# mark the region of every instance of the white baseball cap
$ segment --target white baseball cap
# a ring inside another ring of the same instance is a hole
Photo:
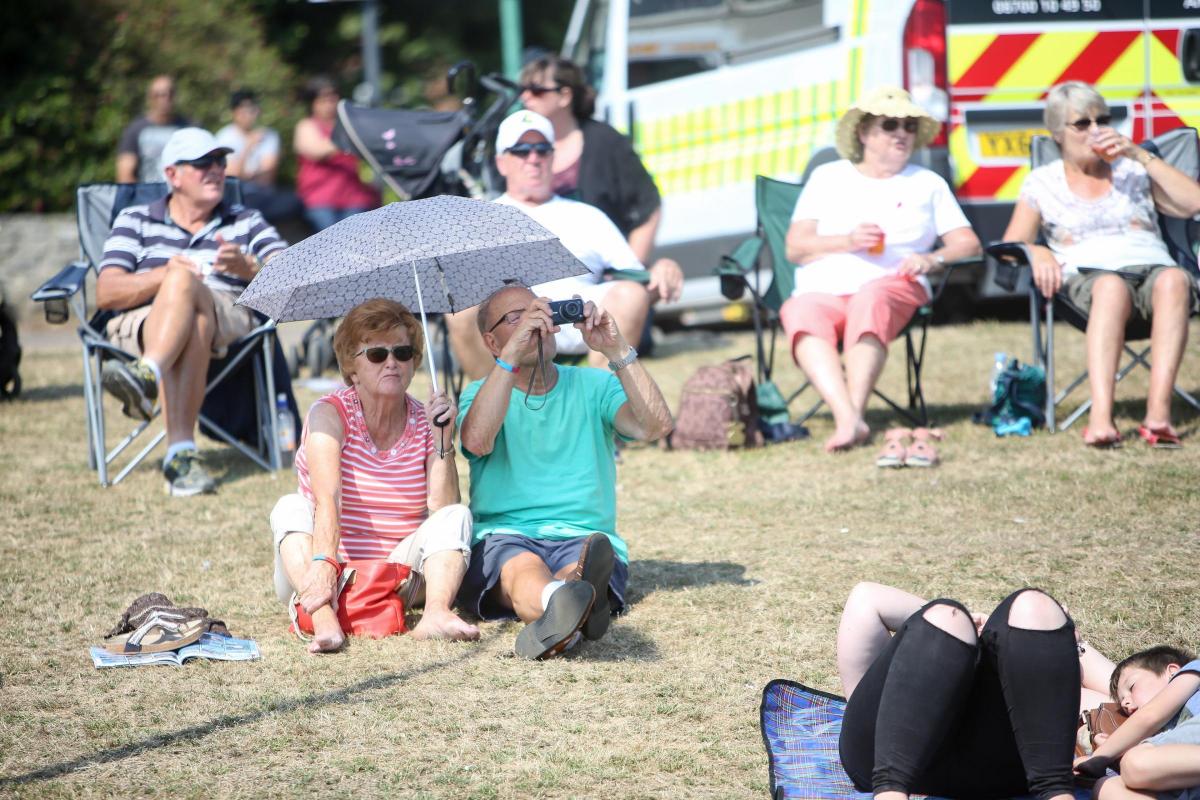
[[[175,131],[168,140],[161,153],[160,166],[165,175],[165,169],[182,161],[191,161],[212,154],[224,155],[232,152],[231,148],[220,145],[214,135],[205,129],[194,127],[187,127]]]
[[[546,117],[528,110],[520,110],[508,116],[499,126],[495,144],[497,154],[502,153],[515,145],[526,132],[535,131],[544,136],[547,142],[553,145],[555,141],[552,123]]]

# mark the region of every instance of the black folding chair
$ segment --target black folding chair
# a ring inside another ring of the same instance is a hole
[[[1062,290],[1052,298],[1045,298],[1030,278],[1032,257],[1028,246],[1019,242],[998,242],[985,248],[988,257],[994,262],[996,282],[1011,291],[1016,290],[1022,278],[1028,280],[1030,314],[1034,360],[1045,369],[1047,385],[1045,414],[1048,431],[1065,431],[1093,405],[1090,397],[1073,410],[1061,424],[1056,424],[1056,409],[1077,388],[1086,382],[1089,373],[1086,368],[1063,389],[1055,392],[1054,323],[1057,316],[1081,332],[1087,332],[1087,312],[1076,306]],[[1148,140],[1140,145],[1195,179],[1200,181],[1200,145],[1195,128],[1181,127]],[[1159,212],[1160,233],[1177,265],[1187,269],[1194,279],[1200,278],[1200,268],[1197,264],[1195,220],[1174,218]],[[1150,338],[1150,323],[1144,320],[1132,319],[1126,326],[1124,350],[1129,359],[1116,373],[1116,382],[1120,382],[1139,364],[1149,370],[1149,346],[1131,347],[1129,342],[1142,342]],[[1050,136],[1035,136],[1031,143],[1031,166],[1036,168],[1062,157],[1058,146]],[[1177,385],[1174,392],[1199,412],[1200,401]]]
[[[152,202],[166,195],[166,183],[129,184],[99,183],[78,186],[76,207],[81,256],[35,291],[31,299],[42,303],[47,321],[59,325],[69,320],[72,310],[78,320],[83,366],[83,386],[87,421],[89,467],[96,469],[101,486],[116,485],[166,437],[165,429],[157,432],[109,481],[109,468],[117,457],[144,434],[161,411],[156,409],[151,420],[141,421],[110,449],[106,440],[106,424],[100,375],[103,361],[112,357],[132,362],[138,355],[114,346],[104,332],[114,312],[98,311],[89,320],[86,285],[89,276],[95,277],[102,259],[104,243],[118,214],[128,206]],[[202,433],[229,444],[266,471],[282,468],[276,404],[277,394],[284,394],[293,426],[298,426],[299,419],[287,369],[273,322],[261,317],[261,324],[229,347],[227,357],[211,362],[199,422]],[[226,179],[225,202],[240,203],[240,183],[235,179]]]

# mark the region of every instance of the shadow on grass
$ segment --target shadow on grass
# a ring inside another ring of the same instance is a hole
[[[223,715],[203,723],[171,732],[153,735],[129,744],[104,750],[14,776],[0,777],[0,789],[54,779],[95,765],[116,762],[152,750],[200,740],[211,734],[239,726],[250,725],[273,715],[355,702],[358,695],[398,684],[422,674],[441,669],[465,660],[483,651],[477,647],[470,647],[457,657],[404,671],[388,673],[360,681],[344,688],[311,694],[299,698],[276,701],[259,710],[238,714]]]
[[[661,660],[661,654],[654,640],[646,636],[631,625],[623,624],[621,617],[614,617],[610,629],[601,641],[585,643],[577,654],[570,654],[566,657],[589,662],[623,662],[630,661],[649,662]]]
[[[82,384],[64,384],[32,387],[23,389],[17,400],[37,402],[52,401],[83,396],[83,389]]]
[[[754,586],[760,581],[744,578],[745,566],[730,562],[683,562],[654,559],[631,561],[629,585],[626,595],[626,604],[633,605],[657,591],[667,591],[723,584],[738,586]]]

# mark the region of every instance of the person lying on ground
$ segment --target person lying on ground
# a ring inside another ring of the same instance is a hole
[[[1134,654],[1121,661],[1113,671],[1109,690],[1129,718],[1107,738],[1097,737],[1097,747],[1091,756],[1076,759],[1076,772],[1099,780],[1093,794],[1099,800],[1198,800],[1200,796],[1200,661],[1191,653],[1176,647],[1158,646]],[[1106,768],[1119,762],[1120,776],[1104,778]]]
[[[1150,378],[1145,415],[1138,433],[1151,444],[1179,445],[1170,412],[1173,389],[1187,341],[1189,316],[1200,307],[1200,293],[1188,272],[1176,264],[1159,233],[1158,212],[1187,219],[1200,212],[1200,184],[1110,127],[1112,115],[1103,97],[1089,84],[1072,80],[1050,89],[1044,113],[1046,126],[1061,149],[1062,157],[1031,171],[1024,181],[1004,239],[1031,243],[1033,280],[1043,297],[1051,298],[1061,290],[1088,318],[1086,333],[1087,364],[1092,403],[1083,436],[1087,446],[1114,447],[1122,440],[1113,418],[1116,373],[1129,320],[1150,320]],[[1047,245],[1034,245],[1044,230]]]
[[[932,171],[908,162],[912,154],[935,138],[940,125],[902,89],[884,86],[871,91],[844,114],[837,125],[837,150],[843,159],[816,167],[796,203],[786,241],[787,260],[796,264],[794,290],[779,312],[794,359],[833,413],[836,429],[824,444],[826,452],[840,451],[864,444],[871,434],[864,418],[865,408],[885,363],[889,345],[931,296],[927,275],[951,261],[979,255],[981,245],[945,181]],[[839,344],[843,352],[845,369],[839,356]]]
[[[529,111],[518,111],[501,122],[496,140],[496,166],[506,180],[506,192],[496,202],[518,207],[560,239],[564,246],[590,269],[587,274],[534,286],[537,295],[564,299],[577,294],[611,315],[629,342],[639,342],[649,309],[658,295],[634,280],[606,280],[607,270],[643,270],[643,266],[618,229],[601,210],[587,204],[554,195],[551,185],[555,134],[548,119]],[[477,307],[448,317],[454,351],[465,372],[473,380],[487,376],[494,362],[476,332]],[[603,369],[604,356],[589,348],[579,330],[572,326],[563,326],[556,336],[558,354],[588,355],[589,365]]]
[[[309,412],[295,462],[300,491],[281,497],[270,516],[275,552],[275,586],[279,599],[286,604],[294,591],[313,621],[315,637],[309,646],[311,652],[336,651],[346,640],[332,606],[339,570],[336,564],[351,559],[382,559],[408,565],[413,571],[401,588],[406,608],[424,604],[424,614],[410,634],[415,638],[478,639],[479,631],[450,610],[470,557],[472,514],[461,502],[453,441],[456,407],[443,391],[432,395],[427,408],[406,392],[423,357],[424,339],[419,321],[402,305],[382,298],[363,302],[348,313],[335,333],[333,347],[346,387],[319,399]]]
[[[574,323],[586,345],[606,359],[612,372],[553,365],[558,327],[553,323],[547,299],[524,287],[508,287],[492,294],[478,309],[478,330],[495,364],[487,377],[468,386],[461,396],[461,442],[470,467],[470,502],[476,518],[471,564],[460,592],[460,604],[486,619],[519,617],[526,625],[517,638],[514,649],[522,657],[539,659],[557,655],[582,637],[597,641],[607,632],[611,614],[623,610],[628,568],[628,547],[616,530],[616,477],[613,437],[651,441],[669,434],[674,422],[661,392],[623,336],[613,316],[587,301],[584,322]]]
[[[1079,711],[1105,701],[1113,664],[1077,637],[1072,620],[1052,597],[1036,589],[1017,590],[1000,603],[990,615],[974,614],[953,599],[927,601],[902,590],[873,583],[860,583],[849,593],[837,636],[837,663],[847,702],[840,740],[841,764],[857,788],[886,800],[899,800],[915,793],[957,798],[1010,797],[1030,793],[1040,800],[1072,800],[1072,763]]]

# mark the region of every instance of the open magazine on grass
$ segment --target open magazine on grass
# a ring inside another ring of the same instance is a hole
[[[151,665],[155,664],[181,666],[189,660],[196,658],[205,658],[215,660],[240,661],[257,660],[261,658],[259,647],[255,641],[247,639],[241,639],[205,632],[196,643],[182,647],[177,650],[153,653],[117,654],[110,652],[102,647],[92,647],[89,652],[96,668]]]

